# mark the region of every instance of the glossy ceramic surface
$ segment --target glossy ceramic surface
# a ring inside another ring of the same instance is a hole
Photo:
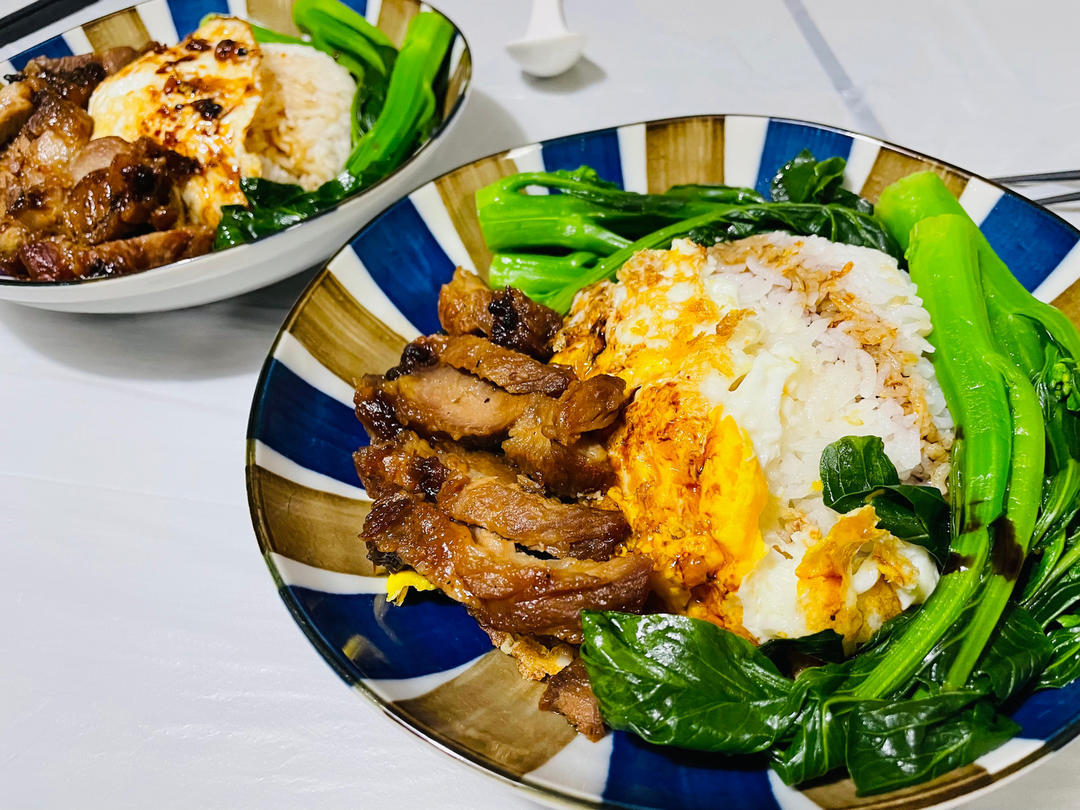
[[[219,300],[267,285],[324,262],[366,221],[419,181],[424,166],[457,118],[467,96],[471,73],[471,56],[463,35],[457,32],[451,49],[447,89],[442,103],[443,121],[426,142],[392,174],[323,214],[257,241],[126,276],[61,282],[18,281],[0,275],[0,299],[53,310],[110,313],[135,312],[175,309]],[[82,25],[29,48],[0,66],[0,75],[14,73],[36,56],[58,57],[101,50],[122,45],[140,48],[152,40],[171,45],[196,28],[207,13],[234,14],[284,33],[298,34],[291,20],[292,0],[150,0]],[[400,45],[409,20],[422,8],[417,0],[343,0]]]
[[[451,753],[556,805],[658,808],[908,808],[951,805],[1016,773],[1076,735],[1080,721],[1080,686],[1034,694],[1012,716],[1023,728],[1019,737],[972,764],[919,787],[857,800],[848,779],[797,790],[783,785],[761,760],[713,757],[648,746],[629,734],[613,733],[596,745],[578,736],[562,718],[536,708],[542,685],[520,679],[514,661],[496,650],[462,607],[436,594],[412,595],[401,608],[389,603],[357,536],[370,505],[352,466],[351,452],[368,440],[352,409],[352,379],[392,367],[408,339],[437,330],[436,295],[458,264],[486,274],[490,256],[481,238],[473,201],[474,190],[514,171],[595,167],[601,176],[633,191],[662,191],[677,183],[721,182],[765,189],[778,167],[804,147],[819,157],[847,157],[846,186],[875,201],[881,189],[901,176],[928,168],[938,173],[1024,284],[1077,319],[1080,312],[1080,232],[1044,209],[963,170],[874,139],[810,123],[751,116],[714,115],[641,123],[565,137],[500,153],[459,168],[397,201],[357,234],[310,285],[287,319],[265,365],[254,398],[247,445],[247,480],[251,513],[262,554],[288,608],[316,648],[343,679],[405,725]]]

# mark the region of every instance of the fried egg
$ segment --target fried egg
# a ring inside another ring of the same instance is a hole
[[[173,47],[152,49],[98,85],[87,106],[94,121],[94,137],[118,136],[132,142],[143,135],[198,162],[199,171],[186,182],[182,194],[190,221],[216,227],[222,205],[246,203],[240,187],[241,176],[260,176],[261,160],[245,148],[245,135],[262,101],[261,53],[248,23],[236,18],[214,17]]]
[[[654,561],[654,590],[669,611],[704,618],[757,642],[833,628],[851,644],[867,639],[885,620],[930,595],[938,573],[928,553],[879,529],[872,506],[841,516],[824,507],[817,467],[824,446],[846,435],[880,435],[904,481],[945,481],[951,424],[926,354],[930,324],[912,285],[890,257],[868,249],[837,245],[822,239],[772,234],[706,249],[686,240],[667,251],[641,251],[620,269],[616,283],[600,283],[580,293],[556,342],[555,362],[571,365],[580,376],[604,373],[620,376],[636,393],[606,445],[619,483],[607,494],[622,509],[633,531],[628,546]]]

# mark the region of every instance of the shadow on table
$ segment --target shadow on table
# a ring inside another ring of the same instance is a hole
[[[555,94],[565,94],[575,92],[603,80],[606,76],[606,72],[596,63],[586,57],[582,57],[573,67],[558,76],[547,78],[540,78],[524,74],[526,82],[533,90]]]
[[[267,287],[224,301],[183,310],[129,315],[96,315],[53,312],[10,304],[1,304],[0,317],[13,336],[24,343],[28,349],[64,365],[95,374],[128,379],[208,379],[246,373],[257,373],[284,318],[318,268],[313,268]]]
[[[478,158],[526,143],[528,139],[520,123],[495,99],[482,91],[472,90],[460,119],[446,136],[429,166],[428,176],[432,178]]]

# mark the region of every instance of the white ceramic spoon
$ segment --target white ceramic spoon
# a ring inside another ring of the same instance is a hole
[[[566,26],[561,0],[534,0],[528,25],[524,38],[507,43],[507,50],[525,72],[537,77],[553,77],[566,71],[580,59],[585,45],[585,35],[570,32]]]

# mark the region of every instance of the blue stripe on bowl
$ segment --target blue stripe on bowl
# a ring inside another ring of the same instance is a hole
[[[1064,223],[1044,209],[1010,193],[1006,193],[998,200],[979,226],[997,254],[1029,291],[1035,289],[1056,267],[1077,242],[1078,235]]]
[[[1022,727],[1018,737],[1033,739],[1048,740],[1080,719],[1080,680],[1063,688],[1038,691],[1030,696],[1010,717]]]
[[[376,283],[403,315],[423,334],[431,334],[441,329],[437,313],[438,294],[441,286],[450,280],[455,267],[420,216],[412,202],[405,198],[386,211],[363,230],[351,243],[352,249],[367,269]]]
[[[363,16],[367,10],[367,0],[342,0],[342,2]]]
[[[351,672],[354,678],[409,678],[437,673],[462,665],[491,650],[491,641],[462,606],[436,594],[411,594],[406,605],[397,606],[387,601],[385,595],[353,594],[331,594],[296,586],[285,586],[331,650],[339,653],[349,644],[353,658],[341,654],[339,658]],[[355,636],[361,636],[362,643],[349,643]]]
[[[227,0],[167,0],[176,31],[181,40],[200,26],[201,19],[208,14],[229,14]]]
[[[836,156],[847,159],[851,150],[853,139],[848,135],[811,126],[778,120],[770,120],[762,150],[755,189],[768,198],[772,178],[783,165],[804,149],[809,149],[818,160]]]
[[[608,802],[626,807],[661,808],[668,810],[697,810],[704,807],[715,807],[727,810],[780,810],[769,784],[767,770],[761,758],[731,758],[651,745],[626,732],[614,732],[613,748],[603,798]]]
[[[624,188],[620,151],[616,129],[608,129],[541,142],[541,150],[544,165],[548,172],[563,169],[572,170],[584,165],[594,168],[602,179],[614,183],[620,188]]]
[[[368,437],[352,409],[309,384],[277,359],[270,362],[259,398],[259,411],[253,423],[253,437],[301,466],[356,487],[361,486],[352,461],[351,451],[368,444]]]
[[[31,59],[41,56],[51,58],[59,58],[72,55],[72,51],[61,35],[57,35],[39,44],[30,47],[10,59],[11,64],[18,70],[22,70]]]

